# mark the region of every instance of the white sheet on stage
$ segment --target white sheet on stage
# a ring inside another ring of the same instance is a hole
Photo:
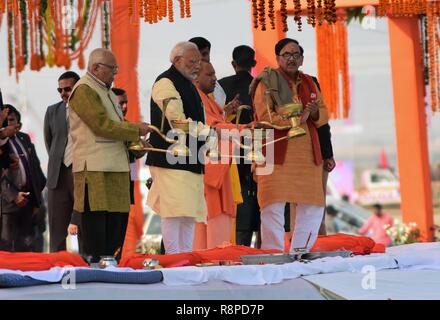
[[[204,283],[209,281],[218,280],[224,281],[235,284],[246,285],[257,285],[274,284],[279,283],[285,280],[298,278],[304,276],[322,273],[347,272],[360,272],[365,265],[373,265],[377,270],[397,268],[395,260],[388,255],[384,254],[377,254],[368,256],[359,256],[351,258],[347,258],[335,257],[316,260],[309,263],[303,263],[297,262],[280,265],[269,264],[265,265],[218,266],[208,267],[189,267],[162,269],[164,279],[163,282],[167,285],[191,285]]]
[[[398,265],[400,269],[420,270],[423,269],[440,269],[440,242],[434,242],[430,243],[417,243],[406,245],[391,247],[387,249],[387,254],[389,254],[398,261]]]
[[[335,257],[316,260],[306,263],[297,262],[280,265],[252,265],[230,266],[165,268],[161,270],[163,274],[163,283],[170,286],[189,285],[196,285],[206,283],[210,281],[223,281],[234,284],[243,285],[261,285],[281,283],[286,280],[315,275],[346,272],[353,273],[362,273],[366,266],[377,271],[389,269],[434,270],[440,269],[440,243],[418,243],[409,245],[388,248],[386,253],[352,257],[348,258]],[[13,273],[30,276],[35,279],[53,282],[60,282],[65,269],[61,268],[53,268],[49,271],[27,272],[5,270],[0,270],[0,273]],[[135,272],[129,268],[109,268],[108,271]],[[137,273],[143,270],[136,270]]]

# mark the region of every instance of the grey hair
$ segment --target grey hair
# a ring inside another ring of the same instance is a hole
[[[113,55],[112,51],[102,48],[97,48],[92,51],[89,56],[88,67],[89,72],[96,63],[102,63],[108,55]]]
[[[177,57],[179,57],[183,56],[184,52],[191,49],[194,49],[198,51],[198,49],[197,45],[191,42],[186,41],[184,42],[180,42],[175,45],[171,51],[170,56],[170,62],[173,63]]]

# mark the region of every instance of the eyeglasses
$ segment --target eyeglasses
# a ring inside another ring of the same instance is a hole
[[[72,91],[72,87],[65,87],[63,88],[57,88],[57,91],[61,94],[64,90],[67,94],[68,93]]]
[[[110,65],[102,63],[99,63],[97,64],[102,65],[110,69],[112,69],[113,73],[117,73],[118,71],[118,65]]]
[[[299,52],[292,52],[294,53],[289,52],[285,52],[285,53],[278,55],[281,56],[285,59],[288,60],[292,58],[295,60],[299,60],[302,56],[303,55]]]

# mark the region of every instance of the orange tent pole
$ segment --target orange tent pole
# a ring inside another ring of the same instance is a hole
[[[113,8],[111,16],[111,42],[112,50],[116,57],[119,67],[119,71],[115,78],[115,87],[123,88],[127,93],[129,103],[127,119],[132,122],[140,122],[140,116],[138,86],[138,75],[137,71],[139,44],[139,23],[133,23],[131,18],[128,13],[127,4],[125,1],[112,1]],[[141,238],[144,219],[143,212],[139,181],[135,181],[135,205],[131,206],[125,241],[122,256],[129,255],[135,252],[137,242]]]
[[[420,44],[418,18],[389,18],[389,33],[394,101],[396,135],[401,196],[401,208],[404,222],[416,222],[422,233],[423,240],[432,241],[434,236],[433,223],[433,211],[432,194],[427,139],[426,116],[424,97],[424,89],[422,57],[422,53]]]

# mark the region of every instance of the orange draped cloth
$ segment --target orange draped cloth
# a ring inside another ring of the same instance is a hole
[[[54,267],[63,267],[67,266],[80,267],[88,267],[88,264],[84,261],[80,255],[64,251],[53,253],[44,253],[22,252],[13,253],[0,251],[0,269],[4,269],[26,271],[41,271],[48,270]]]
[[[230,246],[226,247],[218,247],[210,249],[190,252],[191,253],[183,253],[164,255],[151,255],[135,254],[121,260],[119,267],[129,267],[135,269],[139,269],[143,268],[142,262],[147,258],[158,259],[161,266],[166,268],[169,267],[187,265],[195,265],[199,263],[205,263],[220,260],[228,260],[236,262],[240,262],[240,256],[252,254],[264,254],[277,253],[280,251],[274,250],[265,250],[252,248],[244,246]]]
[[[208,218],[207,225],[200,223],[196,224],[195,235],[193,246],[194,250],[210,248],[220,245],[225,242],[231,242],[232,238],[232,222],[236,215],[230,172],[230,168],[231,162],[223,163],[220,161],[211,164],[208,160],[205,169],[204,179],[205,189],[205,195],[208,211]],[[221,107],[212,99],[205,94],[201,90],[197,89],[205,108],[206,124],[214,127],[225,129],[236,129],[235,124],[227,123]],[[218,143],[220,153],[222,140]],[[232,150],[230,149],[229,154],[232,154]],[[243,126],[238,127],[243,129]]]
[[[339,234],[330,235],[326,236],[318,236],[318,238],[311,250],[312,252],[321,251],[319,252],[331,251],[348,250],[353,252],[353,254],[360,255],[374,253],[385,253],[385,247],[383,244],[377,243],[370,237],[362,236],[358,236],[346,234],[339,233]]]
[[[240,256],[254,254],[262,254],[281,253],[277,250],[265,250],[252,248],[244,246],[235,246],[232,245],[224,247],[217,247],[206,250],[195,251],[188,253],[184,253],[164,255],[153,255],[135,254],[121,260],[119,267],[129,267],[135,269],[141,269],[143,261],[147,258],[151,258],[158,259],[162,267],[169,267],[189,265],[195,265],[199,263],[215,262],[221,260],[228,260],[236,262],[240,262]],[[357,255],[361,255],[373,253],[385,253],[385,246],[376,243],[371,238],[363,236],[357,236],[345,234],[336,234],[328,236],[319,236],[311,251],[316,252],[347,250],[352,252]]]

